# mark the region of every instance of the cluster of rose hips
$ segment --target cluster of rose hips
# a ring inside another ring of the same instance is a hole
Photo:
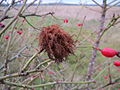
[[[63,23],[68,23],[68,19],[67,18],[63,20],[65,22]],[[78,23],[77,26],[83,26],[83,24],[82,23]]]
[[[16,33],[20,35],[23,33],[22,29],[18,30],[16,30]],[[4,36],[5,39],[9,39],[11,37],[8,35],[9,34],[5,35]],[[16,26],[15,29],[17,29]]]
[[[111,48],[102,48],[104,49],[95,48],[100,51],[103,56],[108,57],[112,57],[116,56],[120,57],[120,52],[117,51]],[[116,60],[112,63],[116,66],[120,66],[120,60]]]
[[[16,31],[20,36],[22,34],[22,30],[18,30]]]
[[[100,51],[103,56],[108,57],[112,57],[116,56],[120,57],[120,52],[117,51],[111,48],[105,48],[101,49],[95,48]],[[120,61],[118,60],[116,60],[113,62],[115,66],[120,66]],[[68,18],[64,19],[64,23],[68,23],[68,19],[66,19]],[[78,23],[77,26],[83,26],[83,24],[82,23]]]

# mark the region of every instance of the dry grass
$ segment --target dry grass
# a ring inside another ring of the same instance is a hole
[[[40,6],[38,10],[38,11],[41,15],[41,13],[51,12],[49,11],[53,12],[51,11],[55,12],[55,16],[65,17],[66,18],[67,17],[80,19],[80,20],[84,18],[84,16],[86,16],[86,20],[97,19],[101,18],[100,17],[101,8],[97,6],[79,6],[69,5],[71,6],[63,5],[57,5],[59,6],[53,5],[49,6],[45,5],[47,6]],[[113,13],[120,14],[120,7],[114,7],[110,9],[109,9],[107,13],[107,18],[111,17],[113,14]],[[29,8],[32,8],[28,10],[34,11],[35,10],[35,6],[33,6]]]
[[[86,16],[86,20],[97,19],[101,18],[100,17],[101,8],[97,6],[82,6],[68,5],[70,6],[66,5],[45,5],[47,6],[43,5],[41,6],[39,6],[38,11],[39,14],[51,12],[55,12],[55,16],[58,16],[66,18],[67,17],[80,19],[80,20],[84,18],[84,16]],[[112,8],[108,10],[107,15],[106,17],[109,18],[115,13],[116,14],[120,14],[120,7],[112,7]],[[36,10],[36,6],[32,6],[26,11],[29,12],[34,12]],[[4,10],[5,7],[0,7],[0,10]],[[16,10],[13,10],[14,13]],[[18,7],[19,9],[19,6]]]

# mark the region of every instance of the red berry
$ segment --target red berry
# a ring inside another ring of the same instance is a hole
[[[83,24],[82,23],[78,23],[77,26],[83,26]]]
[[[116,60],[113,62],[115,66],[120,66],[120,61],[118,60]]]
[[[9,35],[4,35],[5,40],[6,39],[9,39]]]
[[[118,52],[115,50],[111,48],[104,48],[99,50],[101,51],[101,52],[103,56],[108,57],[114,57]]]
[[[101,71],[103,69],[99,67],[98,70]]]
[[[68,19],[64,19],[64,23],[68,23]]]
[[[108,74],[107,76],[103,76],[104,79],[108,79]]]
[[[0,27],[3,28],[5,27],[4,23],[0,22]]]
[[[54,74],[54,72],[49,71],[48,74]]]
[[[22,31],[20,30],[15,31],[20,35],[22,34]]]

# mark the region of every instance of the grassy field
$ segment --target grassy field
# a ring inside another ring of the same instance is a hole
[[[76,44],[75,55],[72,55],[68,57],[66,61],[60,64],[55,63],[50,67],[42,74],[41,75],[42,78],[38,77],[32,83],[32,84],[45,83],[49,81],[61,80],[68,81],[77,81],[84,80],[87,74],[87,69],[89,61],[91,56],[92,46],[92,42],[94,42],[96,34],[95,32],[99,29],[99,25],[100,13],[101,11],[99,7],[95,6],[66,6],[62,5],[64,6],[40,6],[38,10],[38,14],[43,14],[47,12],[55,12],[55,15],[54,15],[57,19],[51,16],[41,17],[43,18],[37,17],[31,17],[27,18],[28,21],[37,28],[41,28],[41,27],[53,24],[60,24],[63,29],[72,35],[73,35],[73,39],[76,40],[76,39],[79,34],[78,41]],[[13,37],[11,46],[10,50],[15,53],[19,47],[20,48],[27,44],[28,45],[32,44],[32,48],[23,52],[23,55],[28,55],[28,57],[22,57],[18,58],[15,62],[10,63],[10,73],[16,72],[22,65],[22,64],[26,62],[25,60],[29,58],[29,54],[31,56],[35,52],[34,48],[38,48],[38,41],[36,38],[41,30],[35,30],[25,22],[21,26],[21,18],[19,19],[20,23],[17,23],[18,30],[19,29],[23,28],[23,33],[21,36],[17,36],[14,31],[14,33],[15,37]],[[97,88],[107,83],[109,79],[107,77],[107,79],[104,77],[108,75],[108,69],[109,65],[108,65],[110,62],[111,74],[113,80],[119,76],[120,71],[116,70],[119,68],[114,66],[112,62],[117,59],[120,60],[120,59],[116,57],[112,58],[107,58],[103,56],[98,51],[95,66],[94,79],[96,80],[96,84],[92,84],[93,88]],[[99,48],[103,48],[107,47],[112,48],[119,50],[120,48],[120,24],[119,24],[115,26],[114,26],[108,31],[105,34],[102,38]],[[112,7],[107,13],[106,20],[106,24],[107,24],[114,13],[116,14],[120,14],[120,7]],[[56,86],[55,90],[63,90],[61,89],[67,86],[67,90],[78,90],[79,87],[81,89],[79,90],[83,90],[84,85],[77,85],[77,87],[73,85],[68,85],[64,86],[64,85],[57,89],[60,86]],[[117,90],[117,88],[120,88],[119,84],[117,84],[103,90]],[[46,59],[47,57],[46,53],[42,53],[40,61],[44,61],[45,57]],[[36,6],[32,6],[26,13],[31,13],[29,12],[35,11]],[[37,89],[40,90],[54,90],[51,88],[55,86],[50,86],[52,87]],[[68,18],[69,22],[64,24],[63,20],[64,18]],[[78,28],[77,23],[83,23],[83,27],[79,27]],[[47,72],[51,71],[55,73],[54,74],[50,74]],[[1,59],[1,66],[2,64],[5,58]],[[33,61],[33,66],[36,65],[36,61]],[[7,44],[7,41],[3,40],[4,43]],[[83,22],[84,17],[86,17],[84,23]],[[7,33],[12,30],[11,29],[6,32]],[[5,23],[9,22],[6,19]],[[6,46],[1,47],[4,49]],[[17,37],[17,39],[14,38]],[[21,59],[26,59],[24,60]],[[31,67],[32,69],[32,64]]]

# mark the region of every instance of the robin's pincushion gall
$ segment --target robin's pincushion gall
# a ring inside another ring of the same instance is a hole
[[[44,27],[43,27],[40,33],[38,38],[39,40],[39,44],[40,50],[45,50],[43,51],[47,52],[49,58],[57,62],[63,62],[61,61],[65,60],[66,57],[70,55],[68,54],[75,54],[73,53],[74,47],[74,42],[71,36],[61,28],[59,27],[61,26],[54,24],[56,25],[52,25]]]

